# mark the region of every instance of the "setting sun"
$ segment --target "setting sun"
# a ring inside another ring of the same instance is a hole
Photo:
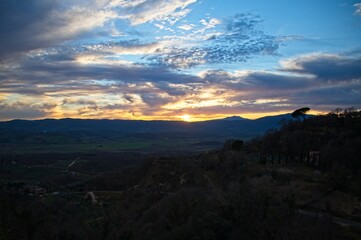
[[[190,122],[191,120],[191,116],[187,114],[185,115],[180,116],[180,117],[183,121]]]

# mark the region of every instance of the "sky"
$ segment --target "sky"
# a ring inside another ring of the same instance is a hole
[[[201,121],[236,115],[252,119],[264,116],[286,113],[302,107],[310,107],[314,113],[328,112],[334,109],[350,107],[361,108],[361,1],[343,0],[221,0],[2,0],[0,4],[0,121],[16,119],[68,118]]]

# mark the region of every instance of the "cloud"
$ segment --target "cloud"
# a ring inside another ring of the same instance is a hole
[[[355,11],[355,15],[361,15],[361,3],[358,3],[354,4],[355,9],[356,7]]]
[[[183,25],[177,27],[177,28],[187,31],[192,30],[194,28],[194,24],[185,24]]]
[[[300,74],[305,74],[311,75],[315,77],[321,81],[346,81],[361,80],[361,54],[348,55],[334,54],[314,53],[316,54],[305,55],[283,61],[281,64],[282,65],[281,70],[283,71],[295,73]]]
[[[256,56],[268,55],[280,57],[279,48],[289,41],[309,40],[297,35],[270,35],[262,29],[264,20],[256,14],[241,13],[229,18],[216,18],[208,15],[202,19],[184,19],[191,11],[191,7],[197,0],[34,0],[30,1],[6,0],[0,2],[0,119],[24,118],[61,117],[153,119],[172,119],[185,113],[215,116],[221,114],[238,114],[245,111],[252,112],[286,111],[306,105],[312,108],[329,110],[332,105],[344,107],[340,104],[361,107],[361,82],[361,52],[339,54],[313,53],[282,60],[278,68],[265,70],[233,70],[211,69],[215,65],[220,66],[247,61]],[[354,4],[359,10],[360,4]]]
[[[218,25],[222,23],[221,22],[220,20],[215,18],[212,18],[208,20],[204,19],[200,20],[200,23],[206,27],[206,29],[213,28]]]
[[[155,107],[153,106],[159,107],[170,102],[171,102],[172,99],[168,94],[164,93],[158,93],[154,92],[156,93],[145,93],[141,95],[141,97],[144,103],[148,104],[148,106]]]
[[[98,54],[102,55],[106,54],[117,55],[140,55],[153,54],[164,45],[160,42],[156,42],[144,43],[137,39],[132,39],[130,40],[121,41],[113,42],[108,42],[104,44],[98,44],[86,45],[84,50],[80,52],[89,52],[93,54]]]
[[[170,1],[160,0],[147,1],[103,0],[89,0],[92,2],[76,1],[55,1],[36,0],[20,4],[20,0],[2,2],[1,8],[3,12],[0,16],[0,33],[3,37],[0,46],[0,56],[4,61],[11,57],[18,59],[17,53],[25,53],[32,55],[42,55],[46,58],[50,58],[44,54],[55,46],[70,49],[62,56],[77,55],[79,61],[86,63],[101,63],[112,61],[119,63],[126,61],[120,56],[131,55],[141,55],[152,64],[186,68],[202,64],[229,63],[245,61],[255,55],[276,55],[280,42],[289,41],[282,38],[268,35],[258,29],[262,21],[258,16],[250,14],[237,14],[232,19],[222,20],[211,18],[200,20],[201,28],[196,29],[194,24],[179,25],[177,29],[186,30],[194,30],[187,36],[176,36],[172,39],[143,42],[139,39],[130,39],[115,42],[110,40],[94,44],[78,45],[70,41],[83,37],[94,36],[102,31],[112,35],[115,31],[120,34],[114,23],[120,19],[129,20],[131,24],[136,25],[152,22],[161,29],[170,31],[176,34],[175,30],[169,27],[189,13],[188,6],[197,0],[174,0]],[[69,43],[64,46],[60,46],[65,40]]]
[[[160,119],[186,112],[204,114],[210,114],[212,109],[220,114],[225,113],[235,114],[242,111],[257,112],[286,111],[304,105],[317,109],[328,110],[334,108],[330,105],[342,107],[349,106],[360,107],[361,86],[359,68],[360,56],[357,52],[345,56],[341,54],[323,54],[315,53],[296,57],[282,61],[279,69],[273,71],[247,70],[230,72],[222,70],[205,70],[196,76],[173,70],[164,66],[152,66],[132,64],[115,64],[111,63],[83,64],[76,61],[76,57],[62,57],[63,52],[56,52],[47,55],[51,61],[44,60],[44,55],[25,58],[18,62],[16,68],[11,62],[9,67],[4,67],[0,74],[1,83],[0,95],[12,96],[16,95],[33,97],[28,101],[45,105],[48,101],[58,103],[58,110],[53,113],[49,112],[43,112],[44,116],[67,117],[71,116],[94,117],[112,117],[137,118],[151,117]],[[11,98],[5,97],[4,103],[8,106],[12,106]],[[332,79],[325,71],[332,68]],[[11,107],[3,108],[2,111],[8,111]],[[33,107],[28,109],[42,109]],[[27,109],[13,107],[15,109]]]
[[[184,44],[184,47],[175,45],[171,46],[167,46],[162,49],[156,54],[151,55],[147,58],[152,62],[180,68],[188,68],[197,65],[205,64],[226,63],[243,62],[256,55],[272,55],[276,54],[280,44],[282,39],[275,36],[268,35],[259,29],[259,25],[262,21],[258,16],[250,14],[237,14],[231,19],[227,21],[223,24],[223,31],[219,32],[215,32],[205,33],[206,30],[214,28],[222,22],[214,18],[200,21],[204,28],[199,30],[194,30],[194,34],[204,36],[198,42],[193,40],[192,44],[188,43]],[[193,34],[187,40],[197,39]]]
[[[96,64],[84,64],[78,60],[77,55],[68,54],[61,52],[54,51],[51,55],[48,51],[45,55],[33,56],[14,62],[10,62],[3,65],[0,74],[1,87],[0,88],[0,93],[18,93],[36,95],[43,95],[44,93],[59,94],[74,94],[75,90],[80,92],[93,91],[97,92],[102,91],[112,92],[117,91],[118,87],[123,87],[128,84],[131,85],[143,84],[150,83],[154,85],[159,83],[161,87],[168,88],[172,95],[180,90],[175,90],[168,87],[166,83],[179,84],[200,82],[199,77],[174,71],[164,67],[158,66],[151,66],[136,64],[121,64],[118,62],[114,63],[113,61],[105,62],[99,62]],[[130,91],[130,89],[125,89],[125,91]]]
[[[62,105],[67,105],[65,104],[72,105],[96,105],[96,102],[91,100],[81,99],[65,98],[64,98],[62,102]]]
[[[68,1],[63,1],[53,0],[55,1],[40,0],[26,1],[16,0],[10,1],[6,0],[0,2],[0,36],[1,34],[0,55],[1,58],[8,57],[17,53],[34,49],[48,47],[79,36],[86,33],[95,28],[103,26],[109,20],[115,17],[114,12],[106,8],[95,0],[91,0],[88,6],[83,3],[69,5]]]
[[[0,101],[0,121],[4,121],[14,119],[35,119],[47,117],[52,110],[56,107],[56,105],[47,103],[29,103],[21,101],[11,102],[11,103],[3,101]]]
[[[341,107],[350,106],[361,107],[360,70],[361,54],[357,52],[338,54],[315,53],[299,56],[281,61],[279,68],[272,70],[244,70],[240,71],[208,70],[195,74],[176,68],[180,66],[185,68],[199,64],[230,63],[245,61],[256,55],[275,55],[282,42],[298,38],[293,36],[272,36],[265,33],[260,29],[263,20],[257,16],[249,14],[239,14],[231,19],[214,20],[210,18],[197,26],[193,25],[186,35],[156,39],[149,38],[145,40],[128,37],[120,41],[108,41],[84,44],[74,44],[31,50],[21,57],[9,59],[0,66],[0,114],[4,119],[19,118],[64,117],[148,119],[171,119],[187,113],[202,116],[219,117],[223,114],[238,114],[242,112],[260,112],[287,111],[307,105],[315,109],[329,110],[337,106]],[[118,5],[126,2],[134,7],[144,1],[118,1]],[[131,56],[131,60],[122,56]]]
[[[21,0],[5,0],[0,2],[0,33],[1,37],[0,54],[1,59],[12,57],[17,57],[16,54],[22,53],[31,50],[45,48],[61,44],[65,41],[75,40],[82,37],[96,36],[101,34],[106,35],[117,36],[121,35],[120,31],[116,28],[114,22],[120,19],[129,20],[133,25],[137,25],[153,21],[165,21],[173,24],[188,14],[190,10],[185,7],[197,1],[195,0],[170,0],[134,1],[130,2],[125,0],[91,0],[87,1],[53,0],[54,1],[42,0],[23,1]]]
[[[122,7],[124,14],[120,16],[121,18],[128,19],[132,25],[137,25],[153,21],[168,21],[171,25],[188,14],[190,10],[185,8],[189,5],[196,2],[198,0],[154,0],[148,1],[144,0],[142,1],[114,1],[114,5]]]
[[[253,112],[289,111],[306,105],[320,111],[328,111],[336,107],[342,107],[353,106],[357,108],[361,108],[361,82],[360,63],[361,57],[358,53],[345,56],[341,54],[337,55],[315,53],[285,60],[281,62],[281,68],[276,71],[241,71],[229,72],[221,70],[207,70],[198,75],[205,81],[196,96],[201,95],[207,89],[218,89],[217,94],[213,94],[198,103],[183,101],[179,101],[176,106],[185,109],[189,108],[198,110],[192,112],[201,114],[210,114],[211,112],[224,113],[234,113],[247,111]],[[204,107],[209,99],[216,99],[219,101]],[[331,70],[331,74],[323,73],[327,69]],[[198,108],[195,106],[203,106]]]
[[[218,70],[202,72],[201,77],[207,84],[202,85],[204,89],[211,88],[218,89],[217,93],[212,97],[220,97],[224,96],[229,101],[238,103],[235,105],[252,104],[261,103],[256,99],[268,99],[268,103],[274,103],[271,99],[276,99],[278,103],[280,99],[288,99],[290,95],[304,91],[315,86],[314,79],[301,76],[295,76],[287,74],[282,74],[278,72],[256,71],[244,71],[232,72],[234,73]]]
[[[359,108],[361,105],[360,99],[361,95],[361,83],[352,83],[350,84],[343,84],[337,85],[325,86],[314,88],[297,95],[290,96],[290,101],[294,104],[305,105],[309,105],[316,109],[328,110],[332,110],[335,106],[342,107],[347,107],[354,106]]]

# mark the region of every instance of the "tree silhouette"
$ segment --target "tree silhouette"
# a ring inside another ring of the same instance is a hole
[[[310,108],[309,107],[305,107],[303,108],[298,109],[293,112],[292,112],[291,116],[294,118],[300,119],[298,118],[301,117],[302,117],[304,121],[306,112],[310,111]]]
[[[244,144],[244,141],[239,139],[228,139],[224,144],[223,148],[226,150],[239,151],[241,150]]]

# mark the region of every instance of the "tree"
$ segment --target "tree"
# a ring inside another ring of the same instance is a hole
[[[243,140],[235,139],[228,139],[224,144],[223,148],[226,150],[239,151],[241,150],[244,144],[244,141]]]
[[[235,140],[234,142],[233,140],[232,146],[232,150],[236,151],[240,151],[244,143],[243,140]]]
[[[299,117],[302,117],[304,121],[306,112],[310,111],[310,108],[308,107],[303,107],[305,108],[301,108],[294,111],[291,115],[294,119],[295,118],[299,119]]]

